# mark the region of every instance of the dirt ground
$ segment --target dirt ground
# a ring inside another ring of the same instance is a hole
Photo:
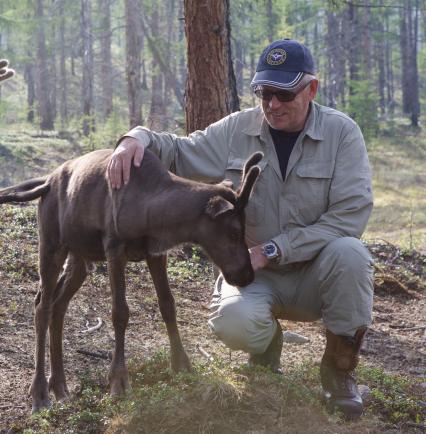
[[[413,377],[426,376],[426,294],[423,275],[426,262],[426,257],[419,254],[408,254],[385,242],[369,246],[377,260],[374,321],[362,350],[364,364],[383,367],[387,372],[407,374]],[[0,433],[7,433],[10,426],[29,415],[30,401],[28,395],[33,369],[34,332],[32,303],[37,289],[37,276],[31,269],[25,277],[18,278],[5,271],[5,264],[0,259]],[[104,265],[99,265],[72,301],[67,315],[64,336],[64,355],[68,384],[71,391],[76,388],[78,375],[85,371],[100,368],[107,374],[109,362],[108,358],[113,348],[114,340],[110,314],[110,293]],[[173,271],[170,281],[176,300],[180,330],[186,348],[192,359],[204,358],[197,345],[214,357],[219,356],[235,365],[246,362],[246,355],[239,352],[231,352],[215,339],[207,327],[208,307],[213,281],[212,271],[207,266],[205,272],[195,278],[180,271],[184,268],[179,260],[186,255],[180,249],[173,252]],[[128,301],[131,313],[127,336],[127,358],[147,358],[160,348],[168,346],[167,334],[157,306],[155,293],[148,272],[143,264],[131,264],[128,271]],[[285,344],[281,362],[285,370],[308,359],[319,363],[325,343],[322,323],[299,323],[282,321],[282,327],[310,338],[307,344]],[[84,331],[98,323],[100,317],[103,326],[91,332]],[[97,355],[81,354],[86,351]]]

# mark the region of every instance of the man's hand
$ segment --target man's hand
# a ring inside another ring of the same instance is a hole
[[[255,271],[259,269],[264,268],[268,263],[268,259],[264,256],[263,252],[263,248],[262,245],[258,245],[249,249],[249,252],[252,266],[254,270]]]
[[[112,188],[117,189],[121,188],[122,184],[127,184],[129,180],[132,161],[135,166],[139,167],[142,161],[144,153],[144,145],[134,138],[130,137],[125,137],[116,148],[113,153],[107,168],[108,177]]]

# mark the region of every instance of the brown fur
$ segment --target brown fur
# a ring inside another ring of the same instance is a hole
[[[189,181],[169,173],[153,153],[146,151],[141,167],[132,169],[129,185],[119,190],[112,190],[106,178],[106,169],[112,150],[99,150],[65,163],[47,177],[34,179],[0,191],[0,203],[32,200],[41,196],[39,207],[39,254],[40,290],[35,300],[36,364],[31,390],[34,412],[49,405],[49,390],[53,390],[56,399],[61,400],[68,396],[63,365],[62,348],[63,320],[70,300],[82,284],[87,274],[87,262],[107,260],[112,296],[112,316],[115,333],[115,349],[109,375],[111,394],[122,394],[128,387],[128,375],[124,357],[124,337],[129,315],[125,295],[125,264],[130,261],[146,259],[158,295],[160,310],[167,327],[171,346],[171,366],[176,371],[190,369],[190,363],[181,342],[177,326],[173,297],[168,286],[165,251],[182,242],[193,242],[202,246],[220,269],[228,283],[240,286],[248,285],[254,278],[247,247],[244,240],[244,209],[260,169],[255,164],[262,158],[260,153],[254,154],[245,166],[243,183],[237,193],[223,183],[212,185]],[[49,328],[51,374],[48,383],[45,376],[45,342]]]

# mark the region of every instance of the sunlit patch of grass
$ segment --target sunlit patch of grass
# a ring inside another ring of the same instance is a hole
[[[411,378],[401,375],[391,375],[387,374],[381,369],[362,366],[359,369],[359,375],[360,379],[364,384],[368,384],[371,389],[371,398],[368,405],[370,412],[381,414],[381,418],[387,422],[395,424],[402,424],[409,422],[420,424],[426,422],[426,411],[420,404],[426,397],[423,389],[417,386],[422,380],[415,381]]]
[[[369,145],[369,155],[373,170],[373,185],[375,201],[375,206],[364,238],[371,239],[384,239],[405,248],[426,251],[426,196],[423,189],[426,184],[426,133],[413,134],[397,128],[397,133],[391,136],[380,137],[372,141]]]
[[[12,205],[6,205],[0,206],[0,246],[1,256],[0,270],[8,273],[8,276],[15,281],[20,281],[23,279],[38,280],[38,245],[36,207],[35,203],[22,206]]]
[[[336,415],[328,415],[325,411],[321,399],[321,389],[319,385],[319,369],[310,362],[286,371],[285,375],[277,375],[263,368],[233,367],[221,358],[209,363],[194,362],[192,373],[171,374],[168,351],[160,350],[149,359],[129,361],[129,370],[133,391],[123,399],[112,399],[108,394],[104,376],[98,371],[83,374],[80,379],[80,386],[74,396],[67,404],[54,406],[29,420],[20,428],[29,434],[33,432],[44,433],[62,432],[115,433],[121,432],[142,433],[173,433],[226,432],[232,433],[251,432],[285,433],[304,432],[314,433],[325,432],[341,433],[354,432],[393,432],[389,427],[396,429],[408,423],[422,423],[420,396],[413,381],[401,376],[389,375],[378,369],[366,367],[359,367],[359,380],[370,387],[371,395],[366,406],[366,416],[356,423],[346,424]]]

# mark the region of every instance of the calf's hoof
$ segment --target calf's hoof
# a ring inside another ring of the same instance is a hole
[[[171,367],[172,371],[176,373],[181,372],[191,372],[192,370],[192,366],[190,361],[186,353],[182,352],[181,354],[175,355],[172,354],[171,359]]]
[[[32,409],[31,413],[34,414],[38,413],[42,410],[50,408],[52,404],[48,396],[46,397],[42,397],[35,399],[33,397]]]
[[[49,380],[49,390],[53,392],[55,396],[55,399],[59,402],[63,402],[68,400],[69,398],[69,392],[67,387],[65,381],[58,381],[53,378],[55,377],[50,377]]]
[[[110,392],[111,396],[117,397],[125,395],[125,394],[131,390],[131,387],[129,382],[127,370],[126,372],[118,375],[110,376]]]
[[[45,378],[41,379],[35,377],[30,388],[29,393],[32,399],[32,415],[44,409],[51,407],[51,402],[49,396],[49,391],[47,382]]]

